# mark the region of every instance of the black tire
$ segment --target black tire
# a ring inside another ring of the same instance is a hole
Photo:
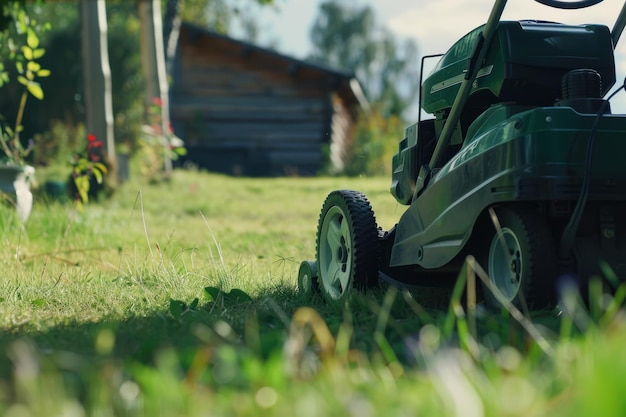
[[[317,269],[317,263],[314,261],[306,260],[301,262],[298,273],[298,287],[299,291],[306,295],[311,295],[319,293],[319,289]]]
[[[375,217],[370,203],[361,192],[349,190],[338,190],[330,193],[323,204],[318,223],[316,243],[316,258],[318,273],[318,283],[321,294],[329,300],[341,300],[355,287],[359,289],[364,289],[377,283],[378,277],[378,232]]]
[[[500,230],[493,226],[480,260],[488,275],[491,286],[497,288],[505,299],[519,308],[541,309],[551,306],[555,300],[554,285],[558,270],[554,239],[545,221],[534,211],[523,209],[503,208],[496,210]],[[486,303],[491,308],[501,308],[501,302],[483,282],[483,290]]]

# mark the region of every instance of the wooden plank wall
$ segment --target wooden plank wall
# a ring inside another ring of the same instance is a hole
[[[184,139],[189,151],[188,159],[200,166],[210,170],[239,175],[315,175],[323,162],[323,147],[335,136],[340,141],[333,145],[335,152],[333,160],[339,161],[344,153],[342,147],[346,145],[350,119],[339,98],[331,92],[329,75],[318,70],[303,66],[298,67],[292,62],[218,38],[195,34],[183,26],[172,90],[171,115],[175,132]]]

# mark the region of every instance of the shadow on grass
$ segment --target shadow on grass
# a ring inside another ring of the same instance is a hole
[[[134,361],[150,364],[160,350],[171,349],[181,352],[193,352],[206,345],[221,344],[241,345],[263,358],[267,358],[282,347],[288,336],[291,318],[298,308],[305,306],[314,308],[323,319],[332,334],[336,334],[342,325],[349,323],[358,348],[370,353],[372,347],[368,340],[375,330],[385,290],[379,289],[370,292],[366,295],[356,294],[344,303],[327,303],[316,295],[305,295],[293,288],[279,287],[262,291],[259,295],[251,297],[240,291],[240,296],[235,296],[235,292],[209,295],[202,300],[171,300],[169,305],[147,317],[130,317],[122,320],[106,319],[100,322],[83,322],[79,320],[57,325],[38,331],[27,328],[17,328],[5,332],[0,340],[0,350],[6,358],[6,353],[16,341],[26,339],[44,354],[60,351],[72,352],[86,357],[105,356],[122,361]],[[398,297],[391,308],[392,321],[390,335],[402,328],[407,334],[418,330],[423,324],[407,304]],[[0,364],[0,375],[6,375],[11,369],[10,361],[2,360]]]
[[[13,381],[23,359],[21,351],[29,351],[42,368],[51,368],[76,381],[70,384],[78,396],[85,395],[82,386],[85,380],[99,379],[112,364],[123,373],[139,368],[158,368],[163,355],[171,355],[182,379],[202,361],[205,370],[225,361],[220,355],[227,351],[236,363],[250,359],[261,364],[271,361],[284,361],[286,349],[293,335],[292,320],[296,311],[303,307],[311,307],[338,346],[341,333],[349,338],[349,351],[359,352],[371,360],[384,362],[397,361],[404,366],[416,366],[413,346],[419,341],[420,329],[429,324],[441,329],[442,344],[458,345],[457,328],[448,326],[450,311],[447,307],[449,290],[430,290],[423,299],[415,294],[401,293],[384,287],[365,294],[355,294],[343,303],[327,303],[315,295],[305,295],[292,288],[278,286],[264,291],[253,298],[242,292],[219,293],[208,291],[206,300],[171,300],[169,306],[146,317],[131,317],[120,320],[105,320],[95,323],[68,322],[40,331],[14,329],[0,339],[0,387],[6,381]],[[495,349],[503,343],[523,347],[526,334],[513,321],[503,315],[491,314],[480,318],[481,342]],[[208,378],[217,378],[215,371]]]

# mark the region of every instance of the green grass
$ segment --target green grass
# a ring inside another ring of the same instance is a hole
[[[304,178],[250,179],[180,171],[162,185],[128,182],[110,199],[86,206],[83,212],[75,212],[69,204],[47,203],[39,196],[29,221],[22,227],[9,207],[0,207],[0,237],[2,241],[0,291],[0,415],[15,416],[89,415],[114,416],[278,415],[283,416],[383,415],[482,416],[626,416],[623,380],[626,373],[626,320],[621,308],[625,290],[621,287],[611,299],[598,292],[588,309],[571,294],[568,313],[540,312],[521,324],[505,312],[495,314],[467,309],[458,292],[425,290],[415,295],[382,287],[365,294],[356,294],[343,304],[327,304],[297,291],[296,278],[300,261],[315,257],[315,235],[321,203],[330,190],[345,188],[361,190],[370,198],[380,225],[389,229],[404,211],[388,193],[388,179]]]

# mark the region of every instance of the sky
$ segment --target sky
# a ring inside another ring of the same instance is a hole
[[[457,40],[474,28],[486,22],[494,1],[484,0],[352,0],[347,2],[355,7],[369,5],[374,9],[379,23],[393,33],[398,40],[410,38],[416,41],[420,55],[443,53]],[[310,30],[316,17],[319,5],[324,0],[274,0],[277,11],[264,8],[260,11],[259,18],[262,36],[258,42],[263,46],[271,45],[281,52],[297,58],[305,58],[310,52]],[[503,20],[533,19],[554,21],[568,24],[600,23],[612,28],[625,0],[607,0],[595,6],[579,10],[561,10],[548,7],[531,0],[509,0],[504,11]],[[626,78],[626,31],[621,42],[616,48],[617,66],[617,86]],[[618,95],[612,101],[613,112],[626,112],[626,92]]]

